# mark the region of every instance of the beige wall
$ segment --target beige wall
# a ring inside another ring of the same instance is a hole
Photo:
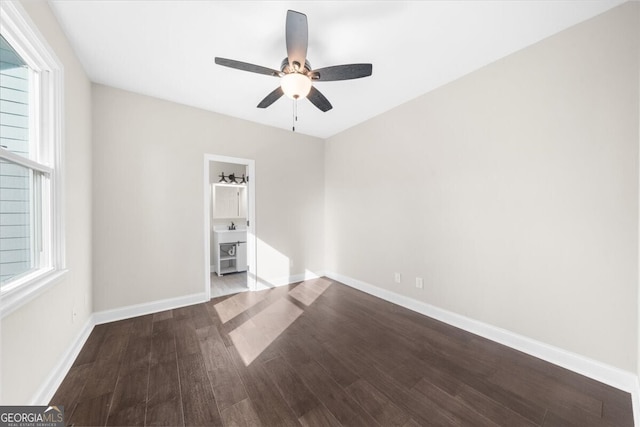
[[[91,85],[45,1],[22,3],[28,13],[64,66],[65,150],[65,178],[66,248],[68,273],[63,280],[38,297],[2,319],[1,326],[1,341],[0,404],[20,404],[31,403],[36,393],[79,335],[92,312],[91,262]],[[75,306],[78,312],[76,320],[72,322],[72,311]]]
[[[256,231],[258,239],[257,274],[261,282],[268,283],[309,270],[318,272],[323,266],[324,141],[318,139],[99,85],[93,85],[93,211],[94,229],[93,252],[94,307],[99,311],[204,292],[204,155],[209,154],[254,159],[256,170]]]
[[[326,270],[354,278],[629,371],[635,371],[638,334],[638,230],[639,34],[638,3],[629,3],[539,43],[329,139],[326,145]],[[415,289],[415,277],[424,277],[424,290]],[[394,284],[394,271],[403,273],[403,284]]]

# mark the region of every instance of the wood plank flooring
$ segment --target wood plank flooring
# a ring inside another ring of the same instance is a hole
[[[50,404],[63,405],[68,426],[451,426],[633,426],[631,400],[629,394],[376,298],[322,277],[286,287],[216,298],[206,303],[96,326]]]

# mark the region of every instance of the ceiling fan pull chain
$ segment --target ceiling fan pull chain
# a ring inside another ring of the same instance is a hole
[[[299,121],[298,120],[297,111],[297,98],[294,98],[293,103],[293,108],[292,127],[292,131],[295,132],[295,122]]]

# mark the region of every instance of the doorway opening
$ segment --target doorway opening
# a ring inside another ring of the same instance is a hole
[[[205,291],[207,299],[256,289],[256,247],[255,222],[255,160],[206,154],[204,165],[205,249]]]

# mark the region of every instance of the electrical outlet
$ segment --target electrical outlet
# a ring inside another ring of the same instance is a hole
[[[401,284],[401,273],[396,272],[394,275],[394,279],[395,283],[399,284],[400,282]]]
[[[424,283],[423,278],[417,277],[416,278],[416,288],[421,289],[423,289],[424,285]]]

